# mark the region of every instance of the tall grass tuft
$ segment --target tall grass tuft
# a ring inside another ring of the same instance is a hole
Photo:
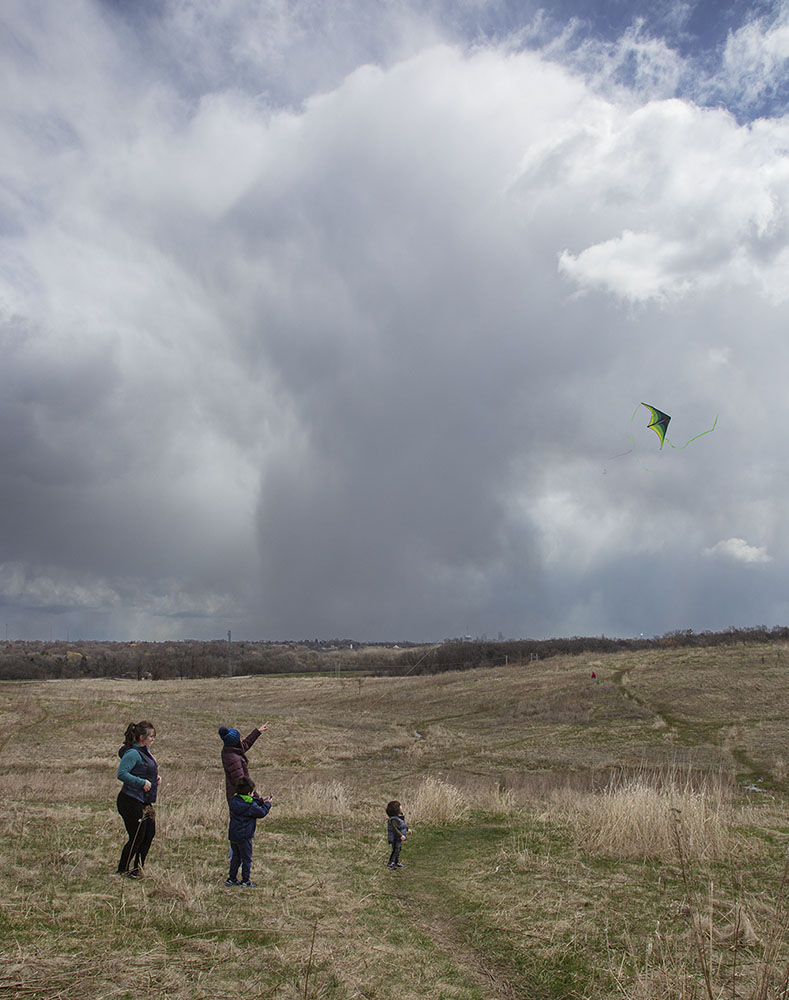
[[[720,785],[713,783],[697,788],[677,775],[656,779],[643,775],[631,779],[612,782],[603,792],[597,794],[565,795],[561,805],[567,810],[576,845],[581,849],[593,854],[627,858],[658,858],[669,861],[676,857],[673,817],[681,816],[687,855],[700,860],[720,860],[730,857],[738,842],[728,829],[729,808]]]
[[[336,780],[328,783],[315,782],[294,790],[288,797],[287,802],[282,806],[283,815],[300,816],[329,815],[336,816],[349,816],[352,812],[349,802],[348,791],[342,782]]]
[[[420,783],[409,797],[408,802],[404,804],[409,821],[415,824],[424,823],[435,825],[449,823],[457,820],[468,812],[468,803],[462,792],[455,786],[439,778],[427,777]]]
[[[779,890],[771,906],[752,898],[747,906],[742,898],[730,904],[717,898],[708,865],[690,866],[684,818],[677,810],[673,815],[672,831],[675,849],[675,861],[679,864],[685,901],[683,909],[688,921],[688,933],[678,935],[658,925],[654,933],[636,943],[628,938],[626,955],[611,963],[611,973],[624,1000],[716,1000],[729,996],[734,1000],[785,1000],[789,993],[789,965],[786,961],[784,947],[789,927],[787,896],[789,854],[786,860]],[[633,968],[627,976],[622,976],[628,953]]]
[[[511,815],[517,809],[517,798],[513,790],[502,786],[498,781],[491,781],[474,787],[470,792],[469,800],[472,807],[498,815]]]

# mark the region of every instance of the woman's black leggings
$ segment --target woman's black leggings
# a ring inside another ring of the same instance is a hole
[[[143,867],[155,833],[155,818],[149,809],[143,819],[144,804],[121,791],[118,795],[117,802],[117,809],[124,822],[129,839],[123,848],[118,867],[118,872],[125,873],[132,867],[137,868]]]

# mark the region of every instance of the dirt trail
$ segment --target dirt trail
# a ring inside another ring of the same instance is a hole
[[[482,1000],[548,1000],[558,995],[538,977],[530,981],[531,970],[544,969],[551,959],[535,953],[535,961],[526,960],[528,953],[538,946],[538,935],[522,935],[515,940],[506,930],[497,933],[495,915],[486,911],[477,899],[472,878],[457,877],[470,860],[476,869],[495,854],[511,834],[509,826],[504,822],[483,827],[445,828],[421,841],[418,831],[402,854],[406,868],[390,873],[389,889],[393,905],[407,903],[409,919],[419,932],[429,937],[439,952],[448,958]],[[486,948],[484,941],[500,942]]]
[[[788,784],[771,773],[768,768],[754,760],[738,743],[740,727],[728,720],[716,723],[709,720],[697,721],[678,719],[665,710],[659,710],[645,698],[636,694],[629,685],[630,677],[637,664],[614,671],[613,680],[623,698],[632,702],[649,713],[668,738],[674,737],[687,745],[716,745],[729,754],[739,771],[740,779],[744,781],[767,781],[771,787],[777,790],[785,790]]]

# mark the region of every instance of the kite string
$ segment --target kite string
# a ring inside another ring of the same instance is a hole
[[[422,663],[429,654],[436,648],[435,645],[431,645],[404,674],[398,675],[392,675],[397,679],[402,679],[410,675],[414,669]],[[370,704],[375,705],[391,693],[386,689],[379,698],[374,699]]]
[[[716,427],[719,415],[716,415],[715,420],[711,428],[692,437],[682,446],[677,446],[669,441],[670,448],[671,447],[676,450],[682,450],[688,446],[692,442],[705,435],[713,432]]]
[[[635,454],[636,449],[634,432],[632,430],[632,425],[638,410],[638,405],[631,416],[631,449],[621,453],[609,457],[608,461],[621,457],[623,457],[629,454]]]

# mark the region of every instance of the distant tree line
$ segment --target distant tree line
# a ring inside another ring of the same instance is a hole
[[[118,678],[146,680],[202,678],[232,675],[341,672],[355,671],[369,672],[369,657],[362,662],[358,658],[359,652],[381,650],[380,656],[387,656],[387,647],[369,646],[341,640],[278,643],[216,640],[210,641],[187,640],[162,642],[36,641],[17,640],[0,643],[0,680],[33,680],[89,678]]]
[[[599,654],[678,647],[707,647],[789,641],[789,627],[758,626],[746,628],[730,627],[720,632],[680,630],[652,638],[569,637],[540,640],[471,641],[455,640],[433,645],[361,643],[349,640],[289,642],[285,643],[236,641],[123,642],[9,641],[0,644],[0,680],[33,680],[83,678],[125,678],[143,680],[202,678],[232,675],[333,673],[384,676],[418,675],[526,662],[561,655]]]
[[[600,654],[679,647],[712,647],[789,641],[789,627],[779,626],[769,628],[762,626],[739,628],[733,626],[719,632],[707,631],[695,632],[691,629],[674,631],[652,638],[613,638],[604,636],[556,638],[542,640],[468,641],[454,641],[427,648],[423,647],[404,651],[398,663],[390,665],[383,673],[399,675],[427,674],[543,659],[561,655]]]

